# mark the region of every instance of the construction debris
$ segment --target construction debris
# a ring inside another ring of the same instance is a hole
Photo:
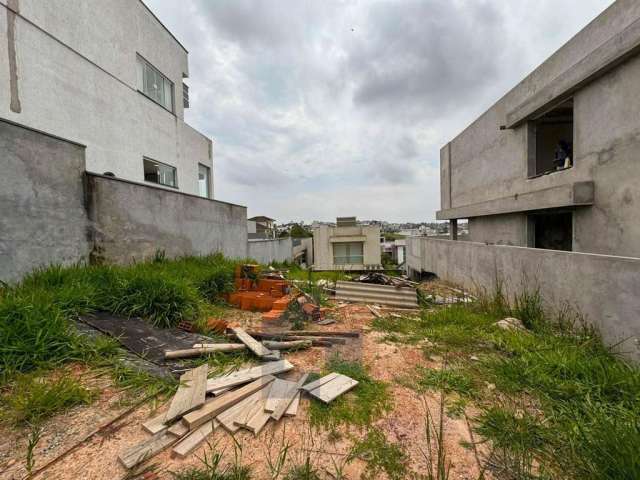
[[[400,287],[412,287],[414,288],[420,284],[416,282],[411,281],[406,278],[391,276],[378,272],[371,272],[359,276],[353,279],[354,282],[358,282],[372,284],[393,286]]]
[[[243,343],[255,354],[261,358],[274,356],[274,352],[273,352],[253,338],[252,336],[248,334],[241,328],[232,328],[231,330],[239,340]]]
[[[405,308],[418,308],[416,288],[407,287],[380,285],[354,282],[339,281],[337,284],[336,300],[369,304],[370,303]]]
[[[276,341],[264,340],[262,343],[264,346],[272,350],[296,350],[310,348],[312,345],[312,340],[303,340],[281,341]]]
[[[189,358],[219,352],[231,352],[245,350],[246,346],[243,344],[238,344],[223,343],[219,344],[194,344],[194,347],[190,349],[176,350],[168,350],[164,352],[164,358],[168,359]]]
[[[357,381],[347,376],[338,373],[334,378],[327,382],[310,391],[309,394],[325,403],[329,403],[339,396],[355,387],[358,383]]]
[[[242,427],[257,435],[270,420],[278,421],[284,416],[294,416],[297,412],[302,390],[308,391],[311,396],[327,403],[356,386],[358,382],[342,374],[332,373],[307,385],[308,374],[304,374],[295,382],[277,378],[273,374],[287,371],[294,367],[284,359],[207,380],[207,364],[188,371],[181,377],[181,384],[171,402],[167,412],[152,418],[143,424],[143,428],[153,434],[151,438],[122,452],[118,458],[125,467],[131,468],[173,445],[173,453],[182,458],[190,453],[221,425],[232,435]],[[207,392],[211,393],[225,389],[222,395],[205,399]]]

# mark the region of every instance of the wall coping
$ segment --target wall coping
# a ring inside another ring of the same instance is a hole
[[[611,255],[583,252],[555,250],[510,245],[494,244],[489,244],[481,242],[477,242],[461,240],[452,240],[439,238],[425,237],[415,237],[408,237],[409,240],[415,240],[437,242],[445,242],[455,244],[470,245],[474,247],[483,247],[501,249],[515,249],[540,252],[541,253],[551,253],[560,255],[589,257],[625,261],[629,261],[633,263],[637,263],[640,267],[640,257],[632,257]],[[416,257],[416,255],[411,255],[410,249],[407,254]]]
[[[144,183],[134,181],[118,177],[113,177],[104,175],[94,172],[86,171],[85,174],[89,177],[99,178],[110,181],[114,181],[147,188],[163,192],[167,194],[187,196],[193,198],[204,201],[208,201],[220,204],[224,204],[232,206],[246,209],[246,206],[241,205],[219,200],[207,198],[184,192],[171,190],[161,187]]]

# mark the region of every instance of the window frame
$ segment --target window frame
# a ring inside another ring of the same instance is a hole
[[[156,67],[144,57],[138,53],[136,55],[136,68],[138,69],[142,68],[142,77],[140,77],[140,73],[137,69],[137,91],[141,94],[173,115],[176,115],[175,88],[175,83],[172,81]],[[171,110],[148,93],[144,91],[145,76],[144,69],[145,66],[152,70],[163,79],[163,92],[164,90],[164,82],[168,82],[171,96]]]
[[[151,184],[155,185],[159,185],[163,187],[172,188],[178,190],[179,186],[178,178],[177,167],[163,162],[158,161],[152,158],[147,156],[143,156],[143,177],[145,182]],[[173,169],[174,175],[175,185],[172,185],[159,182],[155,182],[150,180],[147,180],[144,174],[144,165],[145,161],[152,162]]]
[[[211,199],[212,197],[211,192],[212,194],[212,181],[211,168],[207,165],[198,162],[198,188],[200,185],[200,167],[202,167],[206,168],[208,173],[207,184],[207,196],[204,196],[200,195],[199,187],[198,190],[199,196],[202,198],[206,198]]]
[[[332,260],[334,265],[364,265],[364,251],[365,247],[364,242],[336,242],[332,244]],[[350,251],[350,246],[358,243],[361,247],[361,255],[352,255]],[[338,256],[335,250],[338,245],[342,246],[346,246],[346,255]],[[352,262],[353,258],[358,258],[362,260],[359,262]],[[346,261],[342,262],[337,262],[336,260],[343,257]]]

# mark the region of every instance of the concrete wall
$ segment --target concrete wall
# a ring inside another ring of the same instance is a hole
[[[437,214],[439,219],[475,217],[497,213],[507,213],[500,205],[518,210],[517,204],[527,198],[532,202],[526,209],[545,208],[545,200],[557,194],[560,201],[566,196],[566,205],[581,205],[579,199],[571,196],[572,185],[577,182],[594,182],[593,199],[574,209],[574,251],[640,257],[640,164],[637,153],[640,148],[640,58],[636,55],[640,48],[640,2],[633,0],[618,0],[441,150],[441,197],[442,211]],[[528,141],[530,134],[526,121],[518,123],[513,119],[527,118],[527,111],[535,115],[567,95],[574,99],[574,168],[528,179]],[[525,245],[515,218],[504,216],[484,225],[494,230],[486,230],[477,238],[495,243],[511,243]],[[509,125],[510,120],[515,128],[500,131],[500,126]],[[483,230],[481,224],[476,221],[476,232]]]
[[[525,214],[516,213],[511,214],[476,217],[469,218],[469,240],[474,242],[487,243],[492,243],[517,246],[527,246],[527,218]]]
[[[0,85],[0,117],[86,145],[87,170],[103,173],[108,171],[128,180],[143,182],[143,156],[177,167],[178,190],[198,195],[198,163],[209,166],[213,176],[212,145],[210,140],[183,122],[182,88],[183,78],[188,76],[188,59],[186,51],[139,0],[0,0]],[[138,92],[137,67],[137,53],[144,57],[174,83],[175,112],[171,113]]]
[[[375,225],[361,225],[350,227],[333,227],[326,225],[322,225],[313,228],[313,268],[316,270],[362,270],[381,266],[380,227]],[[363,242],[363,264],[357,265],[333,265],[333,244],[338,242]]]
[[[248,257],[254,259],[262,264],[268,264],[272,262],[293,262],[293,242],[291,237],[284,238],[263,240],[248,240]]]
[[[640,311],[640,259],[634,258],[483,244],[478,243],[413,237],[408,239],[408,268],[414,272],[431,272],[443,279],[472,290],[480,286],[490,290],[495,286],[496,277],[503,281],[508,294],[512,296],[526,285],[532,288],[539,285],[541,294],[548,308],[560,308],[567,305],[578,310],[588,322],[599,328],[606,343],[612,345],[622,341],[620,350],[635,360],[640,360],[640,323],[637,316]]]
[[[93,225],[94,259],[118,263],[127,263],[150,258],[159,250],[164,250],[167,256],[172,257],[184,255],[203,255],[220,252],[229,257],[242,258],[247,257],[247,226],[246,207],[202,198],[178,192],[171,192],[155,187],[89,173],[87,177],[89,196],[89,217]]]
[[[87,233],[89,225],[84,206],[83,174],[85,167],[83,146],[45,135],[0,120],[0,163],[2,170],[0,177],[0,280],[12,283],[37,267],[51,263],[70,264],[89,258],[90,246]]]
[[[307,265],[312,265],[314,256],[313,253],[313,237],[309,238],[304,238],[294,239],[293,244],[293,255],[295,261],[304,254],[305,259]]]

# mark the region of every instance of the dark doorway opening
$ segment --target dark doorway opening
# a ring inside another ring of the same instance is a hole
[[[535,214],[530,216],[530,222],[534,228],[533,243],[533,247],[543,249],[572,251],[573,223],[572,212],[560,212],[554,213]]]

